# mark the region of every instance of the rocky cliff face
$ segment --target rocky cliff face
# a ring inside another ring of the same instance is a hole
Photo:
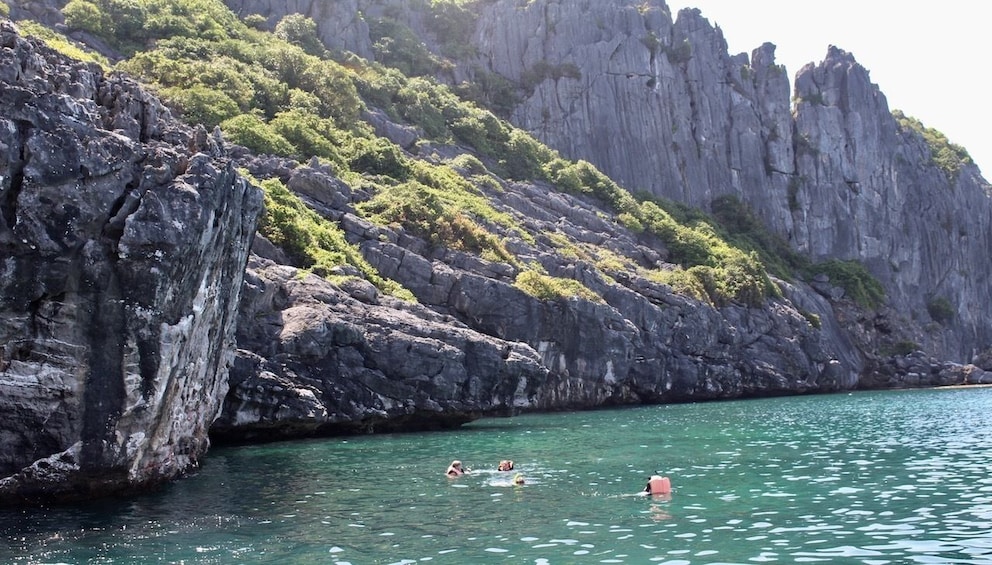
[[[453,60],[456,69],[440,78],[457,82],[495,74],[517,84],[520,98],[510,114],[511,120],[572,159],[587,159],[631,191],[644,191],[706,209],[716,197],[733,193],[749,204],[770,227],[815,261],[831,258],[860,260],[885,285],[890,305],[902,316],[918,325],[921,344],[943,357],[966,360],[992,342],[992,326],[987,319],[992,265],[987,258],[992,228],[989,186],[972,164],[951,175],[932,162],[931,149],[917,133],[900,127],[890,112],[884,96],[851,54],[831,46],[821,64],[798,70],[793,93],[786,69],[775,63],[774,46],[766,43],[748,54],[730,55],[722,35],[698,10],[686,9],[674,18],[662,0],[479,2],[477,24],[471,43],[478,56]],[[385,17],[400,20],[423,39],[426,47],[443,57],[442,41],[424,25],[424,7],[415,3],[361,2],[335,5],[337,21],[351,21],[356,11],[368,20]],[[365,54],[372,52],[374,40],[356,25],[325,40],[335,47]],[[227,0],[237,11],[266,14],[273,22],[292,10],[269,0]],[[326,3],[299,2],[293,9],[319,18]],[[933,304],[951,304],[952,314],[933,317]]]
[[[99,67],[69,62],[51,50],[19,36],[8,21],[0,25],[0,329],[0,502],[79,498],[136,488],[172,478],[195,466],[208,444],[207,432],[227,388],[226,373],[233,351],[234,323],[246,258],[261,205],[260,193],[237,175],[211,138],[175,122],[166,108],[128,79],[105,74]]]
[[[734,304],[719,308],[678,295],[669,288],[622,269],[605,271],[592,265],[598,248],[630,262],[661,262],[663,250],[612,221],[593,203],[534,184],[511,182],[481,188],[498,210],[522,219],[531,238],[508,234],[507,242],[517,255],[534,259],[551,275],[577,280],[603,298],[599,301],[575,298],[544,300],[526,294],[513,285],[517,268],[434,246],[401,230],[376,226],[354,215],[354,203],[362,198],[321,166],[305,167],[248,157],[244,164],[258,177],[279,176],[314,209],[338,223],[381,274],[401,283],[418,297],[416,305],[380,294],[372,284],[355,278],[338,285],[284,265],[280,252],[258,238],[242,297],[238,335],[239,350],[223,412],[211,431],[216,438],[240,442],[321,434],[448,428],[479,418],[523,412],[825,392],[862,388],[992,383],[992,374],[979,368],[942,362],[917,353],[880,364],[861,355],[881,333],[894,333],[892,312],[864,320],[860,309],[827,300],[838,290],[826,283],[813,287],[778,281],[784,295],[757,309]],[[561,239],[592,244],[586,260],[559,253]]]
[[[864,263],[886,287],[890,303],[905,317],[927,327],[928,347],[953,358],[968,359],[992,340],[986,307],[990,298],[988,249],[992,232],[989,186],[972,164],[950,176],[933,163],[930,149],[918,134],[898,127],[881,92],[851,54],[831,46],[821,64],[800,69],[795,81],[797,104],[792,110],[787,72],[774,62],[774,47],[766,43],[751,54],[729,55],[722,34],[696,10],[683,10],[673,22],[663,2],[566,2],[543,0],[520,6],[511,2],[493,2],[481,14],[476,37],[481,62],[490,70],[520,83],[533,68],[574,68],[579,72],[551,75],[537,83],[512,114],[513,121],[571,157],[589,160],[630,189],[639,189],[704,208],[718,195],[735,194],[754,208],[767,223],[813,259],[855,259]],[[953,319],[933,324],[927,305],[945,299],[953,305]]]
[[[303,280],[261,259],[253,264],[243,313],[240,334],[241,355],[216,434],[234,439],[362,430],[450,426],[482,415],[517,411],[819,392],[865,387],[977,383],[989,380],[987,372],[914,355],[881,363],[863,352],[877,350],[880,337],[896,335],[906,316],[927,324],[926,304],[950,278],[922,274],[955,265],[984,242],[988,230],[973,229],[966,250],[952,250],[941,238],[926,237],[927,246],[916,246],[908,225],[930,234],[931,210],[988,210],[983,181],[973,167],[964,169],[951,189],[946,176],[930,164],[923,139],[898,127],[879,92],[849,54],[832,48],[823,64],[803,70],[797,83],[802,98],[794,117],[787,73],[774,62],[774,45],[764,44],[750,55],[729,55],[721,34],[696,11],[686,11],[674,22],[662,2],[527,2],[483,2],[473,42],[480,57],[456,62],[455,81],[493,72],[517,82],[524,95],[511,118],[569,156],[591,160],[627,186],[703,207],[720,194],[740,195],[770,224],[813,258],[853,258],[865,261],[888,286],[893,305],[872,318],[842,305],[837,288],[822,280],[811,286],[778,282],[785,295],[762,310],[733,305],[718,309],[674,294],[668,287],[622,272],[607,273],[555,252],[549,234],[608,249],[638,264],[655,265],[665,251],[608,221],[594,205],[540,186],[506,182],[487,196],[526,224],[537,243],[513,239],[514,254],[535,259],[551,274],[576,279],[603,297],[603,304],[580,300],[541,301],[512,286],[515,269],[432,247],[422,240],[363,222],[353,214],[353,195],[323,170],[276,166],[289,187],[342,226],[380,272],[412,290],[422,306],[403,306],[364,284],[344,290],[312,277]],[[425,26],[423,9],[408,3],[299,3],[292,9],[268,0],[227,0],[237,13],[263,13],[272,24],[293,11],[320,19],[333,9],[340,22],[362,17],[401,19],[440,56],[440,42]],[[961,312],[952,331],[934,325],[912,337],[946,353],[962,354],[987,338],[980,314]],[[324,42],[357,53],[371,53],[374,40],[356,25]],[[953,285],[965,306],[985,295],[979,278],[959,268]],[[405,148],[417,145],[417,134],[378,115],[376,129]],[[960,201],[926,194],[933,185],[968,194]],[[900,257],[898,272],[875,259]],[[247,162],[256,174],[267,177],[266,165]],[[370,320],[359,333],[350,320]],[[278,262],[278,252],[258,250]]]
[[[416,305],[382,295],[370,284],[356,279],[339,286],[279,264],[280,254],[259,239],[243,292],[238,335],[239,353],[222,415],[211,431],[217,438],[241,441],[326,433],[446,428],[487,415],[506,415],[522,411],[553,410],[835,391],[856,387],[865,363],[844,327],[837,322],[830,303],[808,286],[781,283],[788,296],[757,309],[735,304],[719,309],[676,294],[671,288],[620,269],[606,273],[586,261],[558,252],[561,239],[601,246],[625,260],[649,264],[662,259],[657,247],[608,219],[596,205],[540,185],[509,182],[481,188],[500,211],[521,219],[531,237],[507,234],[507,242],[517,256],[530,257],[552,275],[580,281],[603,300],[533,298],[513,285],[518,269],[510,265],[485,261],[468,254],[434,246],[401,230],[376,226],[355,215],[353,204],[363,196],[351,192],[327,170],[249,157],[245,164],[257,177],[280,176],[321,215],[338,222],[380,274],[401,283],[419,299]],[[821,327],[813,327],[811,318],[822,317]]]

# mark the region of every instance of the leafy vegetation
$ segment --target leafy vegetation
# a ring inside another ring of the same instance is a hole
[[[575,297],[597,302],[603,302],[602,298],[576,280],[550,276],[536,269],[524,269],[517,276],[513,285],[528,294],[537,298],[547,300],[565,299]]]
[[[921,349],[918,344],[912,341],[905,340],[903,341],[899,341],[891,345],[880,348],[880,353],[884,355],[897,356],[905,356]]]
[[[32,21],[22,20],[17,22],[18,27],[23,34],[35,37],[41,40],[49,47],[66,56],[77,60],[96,63],[105,68],[109,68],[109,63],[105,57],[81,47],[72,40],[52,29]],[[5,3],[0,3],[0,7],[7,7]]]
[[[648,199],[639,201],[586,161],[570,162],[555,156],[542,167],[547,178],[562,190],[593,196],[602,201],[617,213],[617,218],[633,231],[650,233],[660,238],[669,250],[671,260],[685,270],[685,274],[666,269],[655,274],[654,279],[670,285],[677,290],[719,305],[735,301],[755,306],[776,292],[757,253],[733,245],[716,230],[713,220],[700,212],[666,202]]]
[[[358,210],[377,223],[397,225],[435,245],[476,253],[491,260],[517,264],[516,259],[506,248],[501,239],[483,225],[501,226],[505,230],[521,231],[511,217],[494,209],[486,198],[469,182],[448,167],[434,166],[421,162],[415,162],[410,165],[410,181],[382,187],[372,199],[359,205]]]
[[[822,263],[811,265],[805,269],[807,276],[826,275],[831,283],[845,290],[846,296],[866,308],[873,308],[881,305],[885,297],[884,289],[881,285],[867,270],[861,263],[854,261],[829,260]]]
[[[328,276],[335,272],[335,268],[341,265],[350,265],[356,268],[383,292],[412,301],[414,297],[411,293],[396,282],[381,277],[375,269],[365,261],[358,249],[347,242],[342,231],[334,224],[326,220],[308,208],[297,196],[292,193],[277,179],[268,179],[257,183],[263,188],[266,212],[259,224],[259,232],[274,244],[283,249],[297,265],[307,269],[320,276]]]
[[[725,233],[726,239],[735,246],[758,254],[761,261],[772,274],[784,279],[790,279],[797,273],[809,267],[809,260],[796,252],[783,238],[771,232],[757,217],[750,208],[735,196],[726,195],[716,198],[711,204],[711,209],[714,219]]]
[[[973,164],[973,160],[965,149],[961,146],[950,142],[948,138],[938,130],[924,126],[920,120],[907,116],[899,110],[894,110],[892,114],[903,129],[915,132],[921,135],[930,148],[932,162],[943,171],[951,183],[955,182],[962,166]]]
[[[953,306],[949,300],[943,297],[937,297],[930,300],[927,305],[927,311],[931,318],[938,323],[943,325],[953,320],[954,316],[954,310]]]

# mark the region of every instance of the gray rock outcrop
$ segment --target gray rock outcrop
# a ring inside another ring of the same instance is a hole
[[[227,388],[227,368],[233,354],[234,322],[247,254],[261,207],[260,191],[239,177],[208,136],[175,122],[165,107],[129,79],[106,74],[97,66],[71,62],[38,43],[20,37],[9,21],[0,25],[0,337],[0,502],[82,498],[146,487],[193,469],[209,444],[207,433]]]
[[[289,14],[300,14],[312,19],[317,25],[318,38],[330,49],[350,51],[361,57],[371,59],[373,54],[368,25],[362,15],[363,7],[358,0],[337,0],[330,2],[315,2],[310,0],[232,0],[224,3],[239,17],[256,14],[266,17],[269,29],[274,29],[281,19]]]
[[[371,284],[356,280],[338,287],[315,275],[301,276],[297,269],[255,257],[249,266],[241,308],[240,352],[230,375],[230,389],[222,415],[212,427],[212,437],[240,441],[283,438],[314,434],[453,428],[487,414],[505,414],[536,405],[536,399],[549,374],[537,353],[525,345],[488,336],[422,306],[381,295]]]

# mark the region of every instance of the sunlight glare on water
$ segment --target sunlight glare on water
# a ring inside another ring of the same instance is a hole
[[[654,563],[668,565],[747,563],[992,563],[992,388],[969,388],[844,394],[650,407],[482,420],[452,432],[350,437],[214,449],[198,474],[145,497],[66,508],[0,512],[0,562],[9,563],[385,563]],[[663,498],[636,495],[655,471],[671,477],[675,492]],[[461,459],[473,472],[453,480],[442,475],[451,459]],[[509,458],[517,463],[513,474],[495,471],[498,460]],[[511,484],[516,471],[525,476],[525,485]]]

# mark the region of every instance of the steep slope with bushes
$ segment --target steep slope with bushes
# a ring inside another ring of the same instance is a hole
[[[352,27],[334,36],[333,44],[418,76],[433,76],[493,110],[571,159],[586,159],[626,188],[708,210],[721,196],[734,196],[751,207],[765,225],[811,261],[848,260],[862,263],[887,290],[888,304],[916,327],[920,347],[963,362],[992,342],[986,306],[992,298],[988,252],[992,230],[990,188],[963,148],[954,146],[938,131],[889,110],[886,99],[851,54],[830,46],[822,63],[799,69],[792,91],[787,70],[775,62],[775,45],[765,44],[748,53],[730,54],[720,29],[712,26],[698,10],[685,9],[675,18],[663,1],[614,0],[603,2],[441,0],[404,2],[356,2],[335,5],[332,15],[315,13],[311,1],[289,6],[272,0],[227,0],[240,15],[263,14],[271,25],[295,10],[317,17],[364,18],[369,32]]]

